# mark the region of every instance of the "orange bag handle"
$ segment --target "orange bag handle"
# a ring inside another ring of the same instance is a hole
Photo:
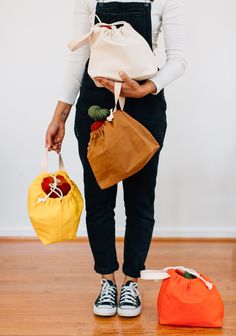
[[[125,97],[120,97],[121,90],[122,86],[122,82],[115,82],[114,87],[114,91],[115,105],[114,109],[111,109],[110,112],[109,116],[106,119],[106,120],[111,122],[112,121],[114,117],[114,113],[118,110],[117,109],[118,100],[120,105],[121,110],[124,110],[125,101]]]
[[[121,110],[125,109],[124,108],[125,102],[125,97],[120,97],[121,90],[122,86],[122,82],[115,82],[114,89],[115,102],[114,113],[117,109],[118,99],[119,101],[119,102]]]
[[[143,270],[139,273],[141,273],[141,278],[145,280],[153,280],[155,281],[165,279],[170,277],[170,276],[167,271],[170,269],[186,271],[191,274],[202,280],[208,289],[211,290],[213,287],[213,283],[211,283],[204,279],[199,273],[194,270],[193,269],[182,266],[168,266],[170,267],[166,267],[161,270]]]

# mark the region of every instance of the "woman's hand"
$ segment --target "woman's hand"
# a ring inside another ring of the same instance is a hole
[[[53,150],[57,152],[58,154],[61,150],[61,147],[62,143],[65,133],[65,123],[62,121],[60,121],[52,120],[48,127],[46,134],[45,148],[47,146],[49,151]]]
[[[72,105],[61,101],[58,101],[52,120],[49,125],[46,133],[45,146],[46,148],[47,146],[49,151],[53,150],[59,153],[61,150],[62,141],[63,141],[65,133],[65,123],[69,115]]]
[[[133,80],[126,74],[122,72],[118,73],[123,81],[121,92],[121,96],[126,97],[137,98],[141,98],[150,93],[154,93],[157,89],[155,85],[152,81],[146,80],[143,84],[139,84],[137,81]],[[95,79],[101,84],[113,93],[114,93],[114,85],[115,81],[109,80],[103,77],[96,77]]]

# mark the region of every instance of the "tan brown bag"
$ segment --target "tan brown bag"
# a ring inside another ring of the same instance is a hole
[[[151,158],[159,148],[160,146],[156,140],[148,130],[140,123],[123,110],[116,110],[116,107],[112,114],[112,119],[107,118],[107,120],[97,129],[91,132],[87,156],[93,172],[98,183],[101,189],[107,188],[121,181],[139,171]],[[116,106],[117,106],[118,99],[116,99]]]

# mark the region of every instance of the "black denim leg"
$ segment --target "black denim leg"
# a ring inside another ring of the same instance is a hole
[[[145,269],[145,262],[150,245],[155,221],[154,218],[154,210],[155,190],[159,156],[159,150],[144,167],[143,169],[123,181],[124,198],[126,218],[126,227],[124,245],[124,261],[122,269],[124,274],[133,277],[140,277],[140,271]]]
[[[83,168],[84,190],[85,195],[86,223],[88,236],[94,260],[94,269],[97,273],[104,274],[109,274],[119,269],[119,265],[117,258],[115,243],[115,227],[114,210],[116,203],[117,185],[111,187],[103,190],[98,185],[87,158],[87,154],[88,138],[83,138],[79,137],[79,152]]]

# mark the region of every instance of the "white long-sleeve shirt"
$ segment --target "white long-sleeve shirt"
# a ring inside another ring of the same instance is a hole
[[[183,20],[182,5],[182,0],[154,0],[151,6],[152,34],[152,41],[154,54],[157,48],[159,34],[162,30],[164,39],[166,56],[166,63],[160,69],[156,75],[150,79],[155,83],[157,89],[156,94],[163,88],[183,74],[186,66],[185,47],[185,36]],[[67,103],[73,105],[79,92],[86,61],[88,60],[90,53],[89,45],[86,45],[81,48],[70,53],[68,57],[68,61],[65,68],[61,89],[59,96],[59,100]],[[73,39],[77,38],[90,31],[90,26],[89,15],[95,12],[96,4],[96,0],[74,0],[74,20]],[[121,2],[132,2],[132,0],[118,0]],[[144,0],[134,0],[137,2],[144,2]],[[104,1],[109,3],[109,0]]]

